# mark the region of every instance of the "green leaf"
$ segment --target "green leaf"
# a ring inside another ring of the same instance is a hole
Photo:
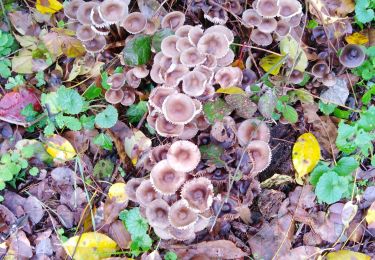
[[[355,151],[357,147],[352,141],[354,140],[357,131],[355,127],[346,124],[340,121],[338,131],[338,135],[336,139],[336,145],[339,150],[347,154],[349,154]]]
[[[5,88],[8,89],[12,89],[19,86],[23,85],[25,82],[24,77],[21,75],[17,75],[14,77],[9,77],[8,79],[8,83],[5,84]]]
[[[93,84],[91,85],[90,85],[88,89],[85,91],[84,96],[87,100],[92,100],[97,98],[101,96],[101,89],[94,84]]]
[[[219,98],[214,101],[208,102],[203,105],[203,110],[205,115],[210,123],[211,124],[212,124],[216,121],[221,121],[224,117],[225,116],[229,115],[233,110],[223,99]]]
[[[37,83],[36,86],[39,87],[40,87],[46,84],[46,81],[44,79],[44,72],[42,71],[40,71],[36,73],[35,78],[37,79]]]
[[[219,167],[225,165],[225,162],[220,158],[223,153],[224,153],[224,149],[222,147],[211,143],[212,144],[204,145],[200,146],[199,149],[201,153],[202,159],[207,160],[212,163]]]
[[[328,103],[322,102],[324,101],[319,101],[319,108],[322,113],[326,115],[329,115],[334,112],[334,111],[337,106],[336,104]]]
[[[38,114],[38,112],[34,110],[33,104],[29,103],[31,104],[26,105],[21,111],[21,115],[25,117],[26,122],[30,122],[34,120]]]
[[[153,50],[154,48],[156,52],[160,52],[161,50],[161,44],[162,40],[168,36],[173,35],[174,35],[174,31],[168,28],[163,28],[165,29],[161,29],[154,34],[152,38],[152,44]]]
[[[331,171],[324,173],[320,178],[316,186],[315,192],[319,201],[322,202],[329,204],[335,203],[341,199],[343,194],[345,193],[347,189],[349,184],[346,178],[338,176],[336,172],[332,171]]]
[[[343,176],[350,175],[353,171],[357,169],[359,165],[356,159],[352,157],[342,157],[337,163],[337,164],[333,169],[339,176]]]
[[[117,110],[114,106],[110,105],[108,105],[106,109],[103,110],[103,111],[96,115],[95,120],[96,125],[101,128],[109,128],[113,127],[116,123],[118,119],[118,114]]]
[[[29,170],[29,174],[32,176],[37,176],[39,172],[39,169],[37,167],[33,167]]]
[[[112,141],[112,139],[107,135],[103,133],[99,133],[93,140],[94,144],[95,144],[103,148],[104,149],[109,150],[111,151],[113,146]]]
[[[292,124],[297,122],[298,120],[298,114],[296,110],[291,106],[290,105],[286,105],[284,111],[282,113],[283,117]]]
[[[108,77],[109,77],[107,72],[105,71],[101,73],[101,80],[102,78],[101,83],[102,87],[107,90],[110,89],[111,85],[109,84],[108,83]]]
[[[330,169],[326,164],[320,163],[319,165],[314,168],[314,169],[310,174],[310,183],[315,187],[317,184],[321,176],[326,172],[330,171]]]
[[[311,29],[313,29],[319,25],[317,21],[313,20],[309,20],[306,26],[306,28]]]
[[[96,163],[94,168],[93,170],[93,174],[96,178],[100,179],[107,178],[111,177],[112,174],[114,169],[114,163],[108,159],[104,159],[100,160]]]
[[[168,252],[164,255],[164,260],[178,260],[176,253],[170,251]]]
[[[82,129],[82,125],[80,121],[77,118],[69,116],[64,116],[63,119],[64,123],[66,127],[73,131],[78,131]]]
[[[366,105],[368,105],[370,102],[372,98],[375,94],[375,84],[372,84],[369,90],[365,92],[365,93],[362,97],[362,102]]]
[[[334,116],[342,119],[348,119],[352,112],[350,110],[348,111],[343,110],[336,107],[333,113]]]
[[[61,86],[57,91],[57,102],[59,106],[62,111],[68,114],[72,114],[73,115],[78,114],[83,111],[84,101],[83,99],[76,90],[71,89],[67,89],[65,86]]]
[[[23,158],[28,159],[32,158],[34,154],[34,147],[32,145],[28,145],[23,147],[22,147],[20,151]]]
[[[11,76],[11,72],[10,67],[11,67],[11,63],[9,59],[3,59],[1,60],[0,61],[0,76],[4,78],[7,78]]]
[[[142,236],[147,233],[149,227],[146,219],[142,217],[140,213],[139,208],[134,208],[130,210],[126,210],[122,211],[119,215],[119,217],[124,223],[126,228],[131,235],[132,239],[134,237]]]
[[[131,105],[127,110],[126,113],[127,118],[128,116],[128,121],[131,123],[138,123],[142,118],[148,110],[146,101],[140,101],[139,103]]]
[[[368,132],[374,130],[375,128],[375,106],[371,106],[365,111],[361,113],[360,118],[357,122],[359,128],[363,129]]]
[[[145,35],[138,35],[126,43],[123,53],[124,59],[126,64],[132,66],[137,66],[146,64],[151,58],[151,36]]]
[[[141,236],[132,237],[132,241],[130,247],[131,253],[136,256],[143,252],[146,252],[151,249],[152,244],[152,240],[148,234],[145,234]]]
[[[371,22],[374,18],[375,14],[374,15],[374,10],[370,9],[368,9],[369,7],[369,2],[368,0],[360,1],[357,0],[356,3],[355,9],[356,17],[360,23],[367,23]]]
[[[80,121],[83,127],[84,128],[90,130],[90,129],[94,129],[95,125],[95,116],[89,116],[83,115],[80,117]]]

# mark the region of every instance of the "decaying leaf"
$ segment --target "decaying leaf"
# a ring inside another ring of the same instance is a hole
[[[59,1],[55,0],[37,0],[36,4],[36,8],[40,13],[45,14],[53,14],[57,12],[63,8],[63,6]]]
[[[367,212],[366,219],[368,226],[368,228],[373,229],[375,229],[375,202],[373,202]]]
[[[109,188],[108,195],[110,199],[114,199],[117,203],[124,203],[128,201],[128,199],[127,195],[125,191],[126,184],[124,183],[115,183]]]
[[[356,214],[358,210],[358,205],[354,205],[352,201],[348,201],[344,206],[341,215],[342,223],[347,227],[348,227],[350,222],[352,221]]]
[[[216,90],[216,93],[222,93],[231,95],[234,94],[245,94],[245,91],[241,88],[235,86],[231,86],[231,87],[224,88],[220,88]]]
[[[233,95],[229,95],[225,96],[225,100],[228,105],[233,109],[234,109],[237,115],[243,118],[251,118],[257,110],[257,105],[251,101],[249,97],[245,95],[239,94],[231,94]]]
[[[371,258],[371,257],[365,254],[357,252],[355,252],[347,250],[340,250],[336,252],[331,252],[327,254],[327,260],[338,260],[336,259],[345,260],[370,260]]]
[[[72,36],[72,31],[66,30],[59,30],[55,30],[41,35],[41,39],[50,53],[56,57],[62,54],[72,58],[77,57],[84,55],[86,51],[81,42],[76,38]],[[73,34],[74,36],[74,31]]]
[[[70,160],[74,158],[76,154],[76,152],[74,148],[68,140],[60,136],[55,134],[50,137],[47,138],[45,144],[47,153],[53,157],[56,161],[64,162]]]
[[[277,75],[280,71],[281,65],[282,67],[282,62],[281,62],[284,57],[281,55],[269,54],[271,55],[267,55],[260,60],[259,65],[267,72],[273,75]]]
[[[103,234],[96,232],[87,232],[80,235],[74,236],[64,243],[63,246],[69,256],[72,256],[74,251],[74,259],[81,260],[85,260],[89,259],[96,260],[102,259],[108,257],[116,251],[117,246],[116,242],[107,236]]]
[[[292,59],[295,64],[294,69],[299,71],[304,72],[305,70],[308,65],[308,60],[306,54],[299,43],[291,36],[287,36],[280,41],[280,50],[281,54],[285,55],[289,55],[287,56]]]
[[[277,102],[277,99],[276,95],[271,91],[273,90],[269,90],[263,94],[260,98],[258,102],[258,108],[260,113],[266,118],[271,118],[273,113],[275,110]]]
[[[125,151],[127,155],[131,160],[134,166],[136,164],[141,153],[145,151],[150,148],[152,144],[151,139],[145,136],[143,132],[137,129],[133,129],[133,134],[129,137],[124,138],[124,143]]]
[[[310,6],[309,4],[309,9],[310,13],[316,16],[319,21],[323,24],[328,24],[333,23],[337,21],[345,19],[346,18],[339,17],[335,15],[331,15],[330,12],[329,8],[327,7],[326,2],[325,0],[309,0]],[[350,12],[354,11],[354,6],[352,1],[345,1],[348,2],[346,3],[351,2],[351,8],[353,8]],[[341,14],[345,14],[342,7],[341,10]]]
[[[321,156],[319,144],[315,137],[312,133],[305,133],[300,136],[296,141],[293,147],[292,153],[292,157],[293,165],[296,171],[296,183],[303,185],[302,177],[306,175],[312,171],[319,161]]]

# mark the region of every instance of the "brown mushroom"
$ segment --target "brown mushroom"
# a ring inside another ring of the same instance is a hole
[[[143,14],[139,12],[134,12],[126,16],[122,23],[122,27],[128,32],[132,34],[136,34],[141,32],[145,29],[147,24],[147,20]]]
[[[271,44],[273,40],[271,34],[262,32],[260,30],[256,29],[253,29],[250,35],[251,42],[252,41],[256,44],[262,46],[267,46]]]
[[[177,91],[175,88],[161,87],[157,87],[153,89],[152,88],[149,98],[149,104],[158,111],[161,112],[162,108],[162,105],[164,101],[169,95],[177,93]]]
[[[311,73],[316,77],[318,78],[322,78],[325,75],[330,72],[328,64],[324,61],[319,61],[313,65]]]
[[[265,170],[269,165],[271,161],[272,157],[271,149],[270,148],[269,144],[263,141],[259,140],[255,140],[250,142],[246,148],[246,150],[250,158],[252,163],[253,168],[252,166],[251,172],[252,174],[256,174],[261,172]]]
[[[164,116],[160,115],[159,115],[156,120],[155,125],[155,129],[159,135],[163,136],[164,137],[173,137],[178,136],[181,134],[182,134],[184,126],[182,125],[177,125],[170,122],[166,120]]]
[[[265,142],[269,142],[270,138],[270,131],[267,125],[263,121],[256,119],[248,119],[242,122],[241,122],[238,128],[237,133],[237,137],[239,142],[241,146],[245,146],[252,140],[260,140]]]
[[[183,140],[175,141],[171,146],[168,151],[167,156],[167,160],[170,166],[177,171],[190,172],[196,168],[201,158],[201,153],[197,146],[193,143],[189,141]]]
[[[256,3],[256,11],[262,16],[267,18],[271,18],[277,16],[279,13],[280,6],[279,4],[279,0],[258,0]]]
[[[248,9],[244,11],[242,15],[242,22],[244,26],[249,28],[258,26],[262,21],[262,17],[253,9]]]
[[[189,140],[195,137],[199,130],[197,127],[195,122],[190,122],[184,125],[184,127],[183,132],[177,137],[180,139],[185,140]]]
[[[103,28],[107,26],[107,23],[100,17],[99,10],[99,6],[95,6],[97,7],[92,8],[90,15],[90,19],[93,26],[94,24],[94,27]]]
[[[82,25],[77,29],[76,33],[76,37],[81,41],[88,41],[94,39],[96,35],[96,33],[92,30],[90,25]]]
[[[114,24],[119,23],[124,20],[124,19],[128,13],[128,4],[126,1],[118,0],[104,0],[99,6],[98,10],[101,18],[104,21],[108,24]]]
[[[216,83],[220,85],[223,88],[231,87],[232,86],[239,86],[242,80],[242,72],[240,68],[236,67],[224,67],[219,69],[216,73],[214,77]]]
[[[137,189],[144,179],[142,178],[132,178],[126,183],[125,190],[125,191],[129,199],[133,201],[137,202],[136,193],[136,191]]]
[[[111,87],[112,90],[117,90],[121,89],[124,85],[126,80],[125,74],[121,73],[114,73],[108,78],[107,82]]]
[[[199,40],[197,46],[198,51],[205,54],[210,54],[216,57],[217,58],[221,58],[225,56],[229,50],[229,42],[226,36],[221,33],[211,32],[209,33],[205,33]]]
[[[126,88],[122,91],[124,92],[124,96],[120,103],[125,106],[132,106],[130,105],[134,104],[136,98],[136,94],[134,90],[130,88]]]
[[[83,2],[85,3],[81,3],[77,10],[76,15],[77,20],[82,24],[85,25],[91,25],[91,20],[90,18],[92,9],[98,6],[98,3],[96,2]]]
[[[191,47],[181,52],[180,59],[181,63],[186,66],[189,67],[194,67],[203,63],[206,59],[206,57],[202,54],[194,47]]]
[[[170,208],[170,210],[168,216],[170,224],[174,227],[178,229],[192,229],[194,225],[198,219],[198,215],[192,210],[191,210],[187,201],[183,199],[181,199],[174,203]]]
[[[139,86],[141,82],[141,78],[139,78],[135,75],[134,70],[135,69],[130,69],[130,70],[126,72],[126,82],[130,87],[134,88],[138,88],[138,86]]]
[[[323,84],[324,85],[328,87],[334,86],[336,83],[336,79],[337,79],[335,74],[332,71],[331,73],[325,74],[321,80]]]
[[[136,190],[136,197],[137,201],[142,205],[140,206],[146,207],[153,201],[156,199],[162,198],[161,197],[161,195],[155,191],[152,184],[150,180],[143,180]]]
[[[72,0],[67,3],[67,4],[64,8],[64,15],[73,20],[76,20],[77,18],[77,14],[78,8],[85,2],[82,0]]]
[[[353,44],[348,44],[343,48],[339,57],[339,60],[341,64],[348,68],[355,68],[360,66],[364,61],[366,56],[363,47],[359,45]]]
[[[258,26],[258,30],[264,33],[269,33],[274,32],[277,27],[277,23],[278,24],[275,18],[263,18],[261,22]]]
[[[191,121],[194,117],[196,113],[196,108],[194,103],[192,99],[188,95],[180,93],[176,93],[178,94],[173,94],[168,96],[164,101],[162,107],[163,114],[168,121],[174,124],[183,125]]]
[[[112,89],[110,89],[106,91],[105,96],[105,100],[110,103],[113,104],[117,104],[121,102],[124,96],[124,94],[123,90],[119,89],[118,90]]]
[[[188,202],[190,208],[194,211],[198,213],[202,213],[210,208],[212,204],[213,200],[213,186],[211,182],[208,178],[202,177],[198,177],[200,178],[195,178],[186,183],[183,187],[181,193],[181,197]]]
[[[290,75],[289,77],[289,81],[294,84],[298,84],[302,82],[304,79],[304,73],[298,70],[293,70]]]
[[[279,37],[283,37],[287,35],[290,31],[291,26],[290,26],[288,22],[284,20],[279,20],[276,27],[275,32]]]
[[[161,43],[161,52],[166,56],[172,58],[176,56],[179,56],[180,54],[178,50],[176,45],[179,38],[180,37],[173,35],[171,35],[164,38]]]
[[[100,35],[99,35],[92,39],[93,40],[83,42],[83,44],[86,50],[87,51],[91,53],[96,53],[100,52],[105,49],[106,44],[106,40],[104,36]]]
[[[162,228],[166,228],[169,226],[168,215],[170,207],[169,207],[168,203],[161,199],[156,199],[150,203],[146,208],[146,216],[147,220],[152,227]]]
[[[206,76],[202,73],[198,71],[189,71],[184,77],[182,81],[182,89],[185,94],[195,97],[203,94],[205,89],[205,85],[207,81],[207,80]]]
[[[280,8],[279,12],[279,16],[283,18],[290,18],[302,12],[302,7],[301,3],[297,0],[279,0],[278,3],[278,4]]]
[[[161,161],[166,159],[167,158],[167,154],[170,147],[170,145],[168,142],[167,144],[159,145],[153,148],[152,149],[150,154],[149,155],[151,162],[156,163],[160,162]]]
[[[171,29],[175,31],[184,24],[185,20],[185,14],[179,11],[172,11],[174,12],[170,12],[162,19],[161,26],[163,28],[167,28]]]

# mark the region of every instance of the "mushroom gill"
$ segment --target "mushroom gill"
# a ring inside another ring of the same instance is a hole
[[[261,172],[265,170],[269,165],[271,161],[272,157],[272,153],[269,144],[263,141],[259,140],[255,140],[250,142],[246,148],[248,154],[251,160],[253,166],[251,170],[251,174],[256,174]]]

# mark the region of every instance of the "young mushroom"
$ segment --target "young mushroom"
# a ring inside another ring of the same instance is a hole
[[[161,87],[157,87],[153,89],[152,89],[150,94],[149,97],[149,104],[158,111],[161,112],[162,110],[162,105],[164,101],[169,95],[178,93],[178,92],[175,88]]]
[[[241,122],[238,128],[237,132],[237,136],[239,143],[241,146],[245,146],[252,140],[260,140],[268,143],[270,139],[270,131],[266,123],[258,119],[248,119],[242,122]]]
[[[311,72],[314,76],[318,78],[322,78],[325,75],[330,72],[328,64],[324,61],[318,61],[318,62],[314,64],[311,70]]]
[[[124,92],[124,96],[120,103],[124,106],[129,106],[133,104],[134,104],[136,98],[136,94],[134,90],[135,89],[130,88],[126,88],[122,91]]]
[[[348,44],[343,48],[339,57],[339,60],[341,64],[348,68],[355,68],[361,65],[364,61],[366,56],[364,50],[360,45],[352,44]]]
[[[172,11],[174,12],[170,12],[162,19],[161,26],[163,28],[168,28],[174,31],[175,31],[183,25],[185,21],[185,14],[179,11]]]
[[[178,141],[175,141],[171,146],[168,151],[167,156],[167,160],[170,166],[177,171],[188,172],[194,170],[197,166],[201,158],[201,154],[199,148],[193,143],[189,141],[182,140]]]
[[[192,99],[188,95],[180,93],[176,93],[178,94],[173,94],[168,96],[164,101],[162,106],[162,110],[163,114],[168,121],[174,124],[183,125],[189,122],[193,119],[196,114],[196,108],[194,103]]]
[[[147,207],[150,203],[156,199],[161,198],[161,195],[157,192],[155,190],[150,180],[143,180],[141,184],[138,187],[136,191],[136,196],[137,202],[139,202],[143,207]]]
[[[289,34],[291,28],[290,24],[287,21],[283,20],[279,20],[277,23],[277,25],[274,32],[280,37],[283,37]]]
[[[221,58],[217,59],[217,66],[222,67],[228,66],[232,63],[233,63],[235,57],[235,53],[230,49],[229,50],[225,56]]]
[[[322,78],[321,80],[323,84],[324,85],[328,87],[334,86],[336,83],[336,79],[337,79],[335,74],[332,72],[325,74]]]
[[[69,1],[64,8],[64,14],[69,18],[73,20],[76,20],[77,18],[77,12],[79,8],[85,2],[82,0],[71,0],[73,1]]]
[[[189,71],[184,77],[182,81],[182,89],[185,94],[195,97],[203,94],[205,89],[205,85],[207,81],[207,80],[206,76],[202,73],[198,71]]]
[[[156,163],[157,163],[167,158],[167,154],[170,147],[170,146],[169,142],[168,144],[160,145],[153,148],[152,149],[150,154],[149,154],[151,162]]]
[[[203,213],[211,207],[213,200],[213,186],[211,182],[208,178],[202,177],[194,178],[185,184],[182,189],[181,193],[181,197],[188,202],[190,208],[194,211],[198,213]]]
[[[77,20],[82,24],[85,25],[91,25],[91,20],[90,18],[92,9],[98,6],[98,3],[96,2],[83,2],[85,3],[81,3],[77,10],[76,15]]]
[[[186,200],[182,199],[174,203],[170,208],[170,210],[168,216],[170,224],[174,227],[178,229],[193,229],[194,224],[196,223],[198,219],[198,215],[190,208],[188,203]]]
[[[129,199],[137,203],[136,192],[137,189],[144,179],[142,178],[131,178],[127,183],[125,187],[125,191]]]
[[[174,35],[171,35],[166,37],[162,40],[160,48],[161,48],[161,52],[166,56],[172,58],[180,55],[179,51],[177,50],[177,46],[176,46],[178,38],[180,37],[178,37]]]
[[[206,59],[206,57],[202,54],[194,47],[189,47],[191,48],[185,49],[181,52],[180,59],[181,63],[186,66],[189,67],[194,67],[203,63]]]
[[[258,26],[258,30],[264,33],[269,33],[274,32],[277,27],[278,22],[277,22],[275,18],[263,18],[261,22]]]
[[[126,16],[122,23],[122,27],[128,32],[132,34],[136,34],[142,32],[145,28],[147,24],[147,20],[143,14],[139,12],[134,12]]]
[[[159,114],[159,115],[156,120],[155,125],[155,129],[159,135],[163,136],[164,137],[174,137],[178,136],[183,133],[184,125],[177,125],[170,122],[166,120],[164,116]]]
[[[82,25],[77,29],[76,34],[77,39],[83,42],[92,40],[96,37],[96,33],[92,30],[91,25]]]
[[[87,52],[94,53],[102,52],[101,51],[105,49],[106,44],[106,40],[104,36],[100,35],[97,36],[91,40],[83,42],[83,44]]]
[[[202,26],[197,25],[190,29],[188,33],[188,38],[191,44],[193,44],[195,46],[197,45],[199,40],[203,35],[204,33],[202,28],[200,27]]]
[[[124,96],[124,91],[121,89],[108,89],[105,94],[105,99],[108,103],[113,104],[117,104],[121,102]]]
[[[261,31],[257,29],[253,29],[250,35],[250,39],[256,44],[262,46],[267,46],[271,44],[273,40],[271,35],[270,33],[266,33],[262,32]]]
[[[302,12],[302,7],[301,3],[297,0],[279,0],[278,3],[278,4],[280,8],[279,12],[279,16],[283,18],[290,18]]]
[[[242,80],[242,72],[240,68],[236,67],[221,67],[216,73],[214,77],[215,81],[215,83],[219,84],[221,88],[227,88],[232,86],[236,86],[240,84]]]
[[[294,83],[292,84],[297,84],[301,83],[304,79],[304,73],[298,70],[293,70],[290,75],[289,78],[289,82]]]
[[[124,85],[126,80],[125,75],[124,73],[114,73],[108,78],[107,82],[111,87],[112,90],[117,90],[121,89]]]
[[[164,229],[168,227],[169,226],[168,215],[170,207],[167,202],[161,199],[156,199],[147,205],[146,210],[146,217],[149,223],[152,227],[162,228]]]
[[[108,25],[112,24],[116,24],[120,22],[125,18],[128,13],[128,4],[126,1],[118,0],[104,0],[99,6],[99,14],[102,20],[106,22]]]
[[[262,16],[259,15],[258,12],[253,9],[248,9],[244,11],[242,15],[242,22],[244,26],[249,28],[258,26],[262,21]]]
[[[255,140],[250,142],[246,148],[246,150],[251,160],[253,166],[251,170],[251,174],[256,174],[261,172],[265,170],[269,165],[271,163],[272,155],[271,150],[269,144],[261,140]]]
[[[225,56],[229,50],[229,42],[227,38],[224,34],[216,32],[212,32],[208,33],[205,33],[199,40],[197,46],[199,52],[206,54],[210,54],[216,57],[217,58],[221,58]]]
[[[182,25],[182,26],[178,28],[175,32],[175,35],[182,38],[188,37],[188,34],[191,28],[193,28],[193,26],[191,25]]]
[[[271,18],[277,16],[279,13],[280,7],[279,2],[281,1],[277,0],[260,0],[256,1],[256,5],[255,8],[259,15],[260,15],[267,18]]]

